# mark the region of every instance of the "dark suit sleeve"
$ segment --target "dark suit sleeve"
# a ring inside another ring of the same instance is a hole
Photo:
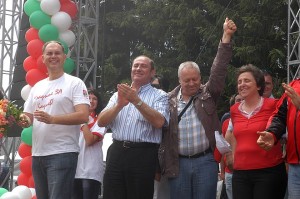
[[[266,131],[271,132],[276,136],[276,137],[278,141],[280,139],[282,135],[286,133],[286,129],[287,113],[288,109],[287,100],[287,96],[284,94],[280,99],[277,104],[276,110],[273,113],[268,122],[268,123]]]

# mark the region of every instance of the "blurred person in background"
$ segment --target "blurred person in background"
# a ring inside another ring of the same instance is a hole
[[[230,158],[231,158],[232,154],[232,152],[228,152],[227,154],[224,154],[221,162],[221,172],[220,177],[223,181],[224,180],[227,198],[230,199],[232,199],[232,170],[233,172],[232,163],[231,165],[227,165],[226,162],[226,156]],[[221,120],[222,126],[222,133],[223,137],[226,137],[226,133],[228,133],[227,129],[228,129],[229,124],[233,125],[232,124],[230,121],[230,111],[227,118],[226,119],[224,115]],[[236,103],[238,103],[242,101],[243,100],[242,96],[238,94],[235,94],[231,96],[230,101],[230,107]],[[230,132],[229,132],[230,134],[232,133]]]
[[[161,170],[159,164],[159,162],[157,162],[157,168],[155,176],[154,185],[154,190],[153,199],[169,199],[170,197],[169,190],[169,186],[168,179],[162,176],[161,174]],[[151,84],[152,87],[166,91],[168,90],[169,84],[168,80],[164,80],[166,79],[160,75],[155,74],[153,78]]]
[[[265,82],[265,88],[263,93],[263,97],[268,98],[274,98],[273,94],[272,94],[274,86],[273,81],[272,75],[271,75],[268,71],[264,70],[263,71]]]
[[[104,170],[103,153],[102,149],[104,134],[106,133],[106,129],[103,127],[99,127],[97,123],[97,117],[101,110],[102,110],[102,106],[99,93],[95,90],[89,88],[88,92],[91,105],[89,109],[89,122],[81,124],[81,128],[79,140],[80,152],[78,158],[77,168],[75,177],[74,188],[74,199],[97,199],[101,192],[101,183],[103,180]]]

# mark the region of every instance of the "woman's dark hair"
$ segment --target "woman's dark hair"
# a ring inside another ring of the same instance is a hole
[[[160,75],[155,74],[157,75],[153,75],[155,76],[153,77],[151,82],[152,82],[156,79],[158,80],[159,84],[160,85],[156,85],[151,83],[152,86],[158,89],[161,89],[165,91],[166,92],[168,91],[169,87],[169,81],[162,76]]]
[[[229,102],[230,106],[230,107],[235,104],[235,98],[237,95],[238,94],[233,94],[230,98]]]
[[[260,88],[260,90],[258,90],[259,95],[262,96],[265,88],[265,81],[263,72],[257,67],[251,64],[246,64],[248,65],[243,65],[242,67],[238,69],[237,74],[237,80],[242,73],[249,72],[252,74],[256,82],[258,88],[259,86]]]
[[[100,95],[96,90],[92,89],[88,89],[88,94],[92,94],[96,96],[98,100],[98,102],[97,106],[95,110],[96,115],[98,115],[102,110],[103,109],[102,102]]]

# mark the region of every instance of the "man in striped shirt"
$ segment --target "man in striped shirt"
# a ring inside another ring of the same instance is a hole
[[[150,83],[152,78],[155,74],[154,64],[152,60],[143,55],[134,59],[131,71],[131,77],[132,81],[131,85],[123,84],[118,84],[116,93],[112,96],[104,110],[99,114],[98,121],[99,126],[104,126],[111,129],[113,133],[113,143],[108,150],[105,175],[104,174],[103,189],[104,190],[103,199],[153,199],[154,178],[157,162],[158,145],[161,141],[162,131],[162,127],[168,124],[169,117],[168,100],[167,94],[160,89],[153,88]]]

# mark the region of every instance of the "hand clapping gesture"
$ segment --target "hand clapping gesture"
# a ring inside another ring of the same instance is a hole
[[[136,89],[126,84],[119,84],[117,85],[118,91],[118,104],[122,106],[122,107],[126,106],[129,102],[135,104],[139,101],[139,97],[138,97]]]

